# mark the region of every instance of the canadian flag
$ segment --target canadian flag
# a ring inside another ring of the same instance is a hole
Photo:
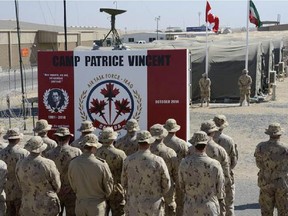
[[[212,27],[212,31],[217,32],[218,32],[219,26],[219,19],[218,17],[213,15],[211,12],[211,7],[208,1],[206,3],[206,20],[204,21],[211,23],[209,24],[214,24],[213,29]]]

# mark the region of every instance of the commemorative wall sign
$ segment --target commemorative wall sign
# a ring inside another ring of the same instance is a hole
[[[182,50],[169,50],[105,51],[60,51],[56,52],[48,51],[38,53],[38,86],[39,104],[39,118],[47,119],[54,129],[61,126],[68,127],[70,131],[74,131],[76,139],[81,134],[76,130],[84,120],[90,120],[96,128],[97,136],[104,127],[111,126],[121,136],[125,134],[125,125],[127,121],[132,118],[136,119],[139,123],[141,129],[149,130],[152,125],[157,123],[164,124],[168,118],[175,118],[181,126],[180,137],[187,139],[189,135],[189,100],[188,89],[189,83],[188,70],[188,51],[184,49]]]

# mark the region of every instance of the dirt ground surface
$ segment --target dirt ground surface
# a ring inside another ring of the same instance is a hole
[[[192,104],[190,116],[191,124],[191,135],[196,131],[200,129],[201,122],[211,119],[217,114],[225,114],[230,125],[224,129],[224,133],[232,137],[237,145],[239,156],[239,160],[237,165],[234,170],[235,174],[236,195],[235,196],[235,214],[238,216],[256,216],[261,215],[260,208],[258,203],[259,189],[257,185],[257,175],[258,169],[255,162],[254,153],[256,146],[259,142],[268,140],[270,138],[264,132],[270,123],[279,122],[284,130],[284,134],[281,138],[281,142],[288,143],[288,119],[287,80],[281,82],[277,82],[276,89],[276,101],[271,101],[272,95],[268,96],[268,102],[256,103],[249,106],[244,106],[240,107],[239,104],[211,104],[210,107],[199,107],[199,104]]]

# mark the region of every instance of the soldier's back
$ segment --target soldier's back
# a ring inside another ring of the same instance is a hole
[[[96,152],[96,156],[105,160],[109,166],[110,169],[115,183],[120,183],[121,181],[121,174],[124,160],[126,157],[126,156],[125,152],[121,150],[116,148],[112,145],[107,146],[107,145],[103,144]]]

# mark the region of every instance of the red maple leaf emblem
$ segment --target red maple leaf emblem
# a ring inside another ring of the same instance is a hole
[[[104,107],[108,104],[103,100],[101,100],[101,101],[97,99],[95,100],[94,98],[91,103],[92,105],[89,110],[92,113],[98,114],[99,112],[99,116],[101,116],[105,121],[107,124],[107,121],[104,115],[105,113],[102,111],[106,108]]]
[[[112,98],[119,94],[119,89],[115,88],[114,89],[114,84],[108,83],[107,85],[106,83],[106,88],[101,89],[101,94],[103,94],[105,98],[107,97],[109,101],[113,99]]]
[[[128,99],[122,99],[121,103],[120,100],[116,100],[114,104],[115,104],[115,109],[117,110],[117,114],[114,119],[113,124],[119,116],[123,114],[131,112],[131,110],[130,106],[128,106],[130,102],[129,103]]]

